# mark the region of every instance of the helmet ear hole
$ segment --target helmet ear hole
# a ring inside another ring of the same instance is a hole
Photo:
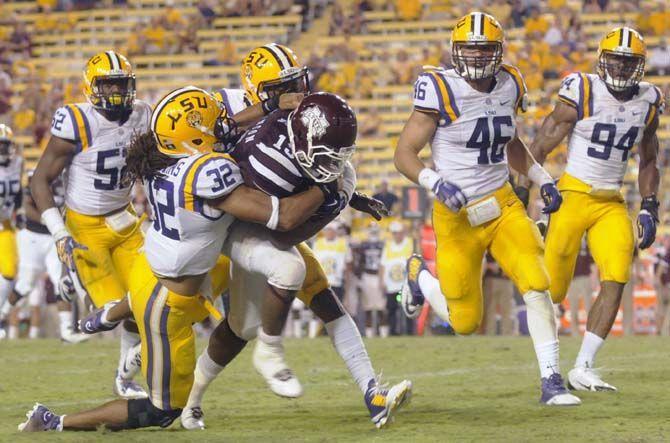
[[[193,139],[192,142],[194,145],[199,146],[203,143],[203,140],[201,139]]]

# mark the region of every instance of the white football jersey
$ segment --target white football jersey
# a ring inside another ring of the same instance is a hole
[[[572,73],[564,79],[559,90],[559,100],[577,109],[578,119],[569,138],[568,146],[567,173],[597,189],[619,189],[623,182],[630,150],[639,143],[646,127],[658,113],[663,111],[663,96],[658,88],[647,82],[641,82],[638,86],[638,91],[629,101],[621,102],[611,95],[603,81],[596,74]]]
[[[351,261],[349,248],[345,239],[340,237],[333,240],[329,240],[325,238],[318,238],[312,249],[316,257],[321,264],[331,286],[342,287],[346,265],[347,261]]]
[[[154,272],[158,275],[168,277],[176,277],[190,275],[198,275],[208,272],[216,262],[228,233],[228,229],[234,218],[230,215],[214,208],[208,204],[208,200],[217,199],[226,195],[243,183],[241,173],[235,162],[226,154],[208,153],[183,158],[173,165],[162,170],[163,177],[156,177],[143,183],[153,210],[153,226],[147,231],[144,244],[145,254]]]
[[[240,112],[245,109],[250,105],[246,98],[245,89],[235,89],[223,88],[216,91],[221,95],[221,100],[224,105],[229,117],[231,117],[235,114]]]
[[[0,166],[0,222],[6,221],[11,219],[21,192],[22,157],[15,156],[6,166]]]
[[[147,103],[136,100],[133,111],[127,121],[121,125],[117,122],[107,120],[91,104],[83,103],[66,105],[57,110],[52,121],[51,135],[75,142],[78,146],[65,173],[66,187],[65,205],[77,212],[88,215],[102,215],[127,206],[131,200],[130,186],[124,186],[123,179],[127,150],[133,135],[149,131],[149,125],[152,109]]]
[[[437,172],[446,180],[459,186],[468,199],[472,201],[491,193],[504,185],[509,177],[505,145],[514,137],[516,129],[515,117],[518,109],[525,107],[526,88],[522,77],[517,68],[503,64],[501,69],[495,77],[495,83],[491,92],[480,92],[474,89],[454,70],[435,69],[426,71],[419,76],[415,84],[414,95],[414,108],[418,111],[439,113],[440,121],[431,141],[432,156]]]

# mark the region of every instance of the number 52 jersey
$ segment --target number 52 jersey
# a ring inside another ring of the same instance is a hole
[[[641,140],[646,126],[650,124],[656,115],[663,112],[663,96],[658,88],[647,82],[640,82],[636,92],[630,100],[622,103],[609,93],[605,84],[596,74],[572,73],[564,79],[558,93],[560,100],[577,110],[578,120],[569,139],[566,173],[597,189],[618,190],[623,182],[630,150]]]
[[[515,136],[516,126],[515,119],[518,108],[525,109],[526,88],[522,76],[516,67],[502,64],[501,70],[496,74],[492,88],[489,92],[481,92],[474,89],[454,70],[435,69],[426,71],[419,76],[415,84],[414,95],[414,109],[423,112],[439,114],[440,121],[431,141],[432,157],[438,173],[445,179],[459,186],[470,202],[489,194],[503,186],[509,177],[505,146]]]
[[[58,109],[54,115],[51,128],[51,135],[75,142],[77,147],[66,173],[66,188],[65,203],[67,207],[79,213],[93,216],[102,215],[123,208],[131,202],[130,186],[122,181],[125,169],[127,150],[133,135],[148,131],[152,108],[144,101],[136,100],[128,120],[122,124],[108,120],[89,103],[69,104]]]

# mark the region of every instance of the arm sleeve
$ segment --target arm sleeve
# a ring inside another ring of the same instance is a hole
[[[194,164],[195,170],[192,181],[192,192],[194,196],[206,199],[216,199],[225,196],[244,183],[239,167],[231,160],[225,156],[212,154],[204,157],[202,162],[197,165]]]
[[[52,119],[51,128],[51,135],[67,140],[78,141],[78,137],[76,134],[77,127],[72,114],[72,111],[65,106],[64,106],[56,110]]]

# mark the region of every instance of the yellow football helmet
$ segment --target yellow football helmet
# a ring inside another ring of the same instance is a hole
[[[244,59],[242,63],[240,76],[242,85],[246,91],[247,97],[253,105],[276,95],[288,92],[309,92],[308,69],[300,65],[296,56],[290,48],[274,43],[254,48]]]
[[[494,76],[499,70],[502,62],[504,35],[503,29],[497,20],[491,15],[480,12],[472,12],[459,19],[453,29],[451,35],[452,59],[456,72],[468,80],[480,80]]]
[[[126,112],[131,111],[136,95],[136,88],[135,75],[131,65],[126,57],[113,51],[105,51],[97,54],[89,59],[83,71],[84,85],[83,92],[89,102],[97,109],[111,113]]]
[[[202,153],[221,150],[221,141],[228,132],[231,125],[224,107],[209,93],[192,85],[174,90],[161,99],[153,111],[151,119],[151,129],[156,139],[159,151],[168,156],[177,158]]]
[[[13,133],[12,129],[8,126],[4,124],[0,124],[0,164],[6,164],[10,162],[13,157],[15,153],[15,148],[13,140]]]
[[[646,58],[646,45],[642,36],[636,30],[626,27],[618,27],[606,34],[599,44],[597,73],[610,89],[617,92],[625,91],[636,86],[644,76],[644,69]]]

